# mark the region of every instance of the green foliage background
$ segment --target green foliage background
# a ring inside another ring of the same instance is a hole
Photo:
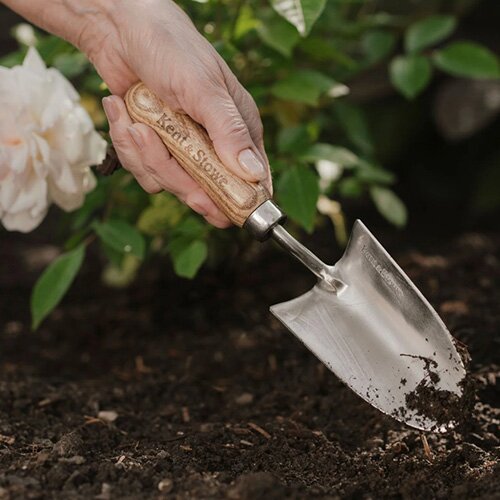
[[[393,190],[395,175],[386,168],[363,105],[349,96],[350,86],[370,72],[381,67],[403,100],[413,100],[427,88],[437,74],[478,79],[499,79],[500,68],[497,56],[486,47],[454,36],[462,17],[475,2],[389,2],[365,0],[250,0],[200,1],[184,0],[179,2],[187,11],[199,29],[213,44],[257,102],[264,122],[266,145],[275,181],[276,199],[296,226],[312,233],[323,215],[331,219],[340,245],[347,243],[343,207],[352,199],[370,199],[378,211],[394,226],[403,227],[408,219],[405,205]],[[168,255],[177,275],[191,279],[206,261],[217,264],[231,254],[236,240],[211,228],[168,193],[150,196],[142,191],[128,173],[122,171],[109,178],[101,178],[95,191],[90,194],[82,208],[65,219],[67,239],[63,247],[67,254],[53,263],[45,272],[35,287],[32,303],[34,326],[38,325],[63,296],[81,265],[86,245],[98,243],[107,261],[103,276],[109,285],[125,286],[134,279],[142,260],[155,253]],[[38,33],[37,48],[48,65],[53,65],[73,81],[98,128],[106,134],[107,126],[99,101],[109,92],[83,54],[56,37]],[[11,66],[21,62],[27,47],[21,46],[19,50],[4,57],[0,64]]]

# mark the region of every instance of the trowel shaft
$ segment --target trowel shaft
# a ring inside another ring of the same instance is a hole
[[[254,237],[260,241],[270,238],[277,242],[285,251],[293,256],[298,260],[316,276],[318,277],[321,285],[336,294],[347,286],[333,275],[333,267],[326,264],[312,252],[293,237],[282,225],[286,218],[285,214],[281,210],[272,200],[267,200],[253,211],[248,217],[244,224],[244,228],[248,230]]]
[[[320,279],[323,279],[327,271],[327,265],[314,254],[291,235],[282,225],[279,224],[272,229],[271,234],[272,239],[277,242],[280,246],[297,259]]]
[[[332,268],[325,263],[306,247],[297,240],[279,223],[271,231],[271,238],[275,241],[286,251],[292,255],[298,260],[314,274],[318,277],[320,281],[337,293],[345,285],[337,279],[332,276]]]

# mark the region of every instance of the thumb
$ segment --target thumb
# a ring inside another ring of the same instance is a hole
[[[199,119],[207,131],[217,154],[224,165],[238,176],[248,181],[254,182],[266,179],[268,171],[265,161],[252,139],[248,128],[237,107],[231,97],[219,95],[207,100],[207,105],[202,107]]]

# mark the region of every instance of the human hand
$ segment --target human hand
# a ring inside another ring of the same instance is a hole
[[[174,111],[186,113],[206,129],[222,162],[237,175],[249,181],[261,181],[271,193],[272,186],[268,163],[263,144],[262,126],[258,110],[250,94],[244,89],[226,64],[206,39],[201,36],[185,13],[170,0],[123,0],[97,21],[86,25],[81,31],[75,43],[86,53],[114,95],[102,100],[110,123],[110,134],[122,165],[132,173],[144,189],[151,193],[168,190],[217,227],[227,227],[231,223],[202,189],[171,156],[155,132],[145,124],[132,124],[122,98],[130,86],[138,80],[142,80],[151,89]]]

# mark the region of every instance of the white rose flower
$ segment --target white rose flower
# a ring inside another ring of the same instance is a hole
[[[95,130],[89,115],[79,103],[79,95],[69,81],[56,69],[46,67],[36,49],[30,47],[22,65],[10,69],[0,67],[0,220],[6,229],[28,232],[40,225],[52,202],[67,211],[75,210],[83,204],[85,195],[95,187],[96,180],[89,167],[101,163],[105,156],[106,142]]]

